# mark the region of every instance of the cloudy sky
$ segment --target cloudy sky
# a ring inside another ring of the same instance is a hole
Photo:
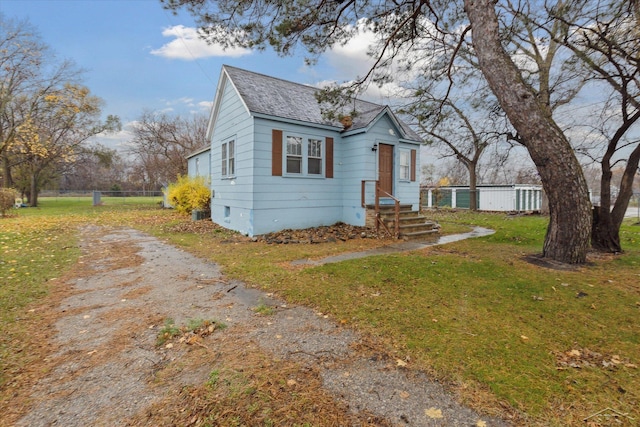
[[[71,59],[80,67],[86,70],[84,82],[94,94],[105,100],[104,114],[117,114],[125,125],[138,118],[143,110],[164,111],[185,115],[208,110],[213,99],[222,64],[226,64],[305,84],[315,85],[324,81],[342,81],[354,79],[366,66],[366,44],[360,39],[349,45],[327,54],[313,68],[305,67],[302,50],[298,56],[282,58],[271,52],[258,53],[245,50],[224,51],[218,47],[208,45],[198,38],[193,20],[187,13],[176,16],[162,8],[159,0],[0,0],[0,11],[6,19],[27,20],[38,30],[43,41],[52,48],[60,59]],[[126,138],[126,130],[111,142],[116,145]],[[374,100],[385,103],[383,99]]]

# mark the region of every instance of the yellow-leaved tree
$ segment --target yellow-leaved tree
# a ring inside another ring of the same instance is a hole
[[[87,87],[75,84],[66,83],[59,88],[50,91],[45,95],[33,100],[32,108],[28,111],[17,131],[10,152],[15,165],[16,181],[22,183],[22,187],[28,189],[30,206],[37,206],[40,187],[47,180],[64,170],[65,166],[75,161],[77,151],[88,139],[100,133],[120,129],[120,121],[116,116],[110,116],[103,122],[100,117],[102,100],[92,95]]]

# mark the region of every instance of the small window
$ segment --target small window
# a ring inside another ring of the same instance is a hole
[[[410,153],[404,149],[399,152],[400,156],[400,180],[410,180]]]
[[[195,162],[195,175],[198,176],[200,175],[199,169],[199,165],[200,161],[199,157],[196,157]]]
[[[318,175],[322,174],[322,141],[318,139],[309,139],[308,150],[308,174],[313,174]]]
[[[235,145],[234,140],[230,140],[230,141],[223,143],[221,147],[221,173],[222,177],[233,176],[235,173]]]
[[[234,142],[233,140],[228,142],[228,174],[232,176],[235,175],[235,140]]]
[[[227,144],[223,142],[221,150],[221,173],[222,177],[227,176]]]
[[[287,156],[286,169],[287,173],[298,174],[302,174],[302,138],[294,136],[287,136]]]

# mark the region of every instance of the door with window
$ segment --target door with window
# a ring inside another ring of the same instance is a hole
[[[380,185],[380,189],[393,196],[393,153],[394,148],[392,145],[384,144],[379,144],[379,169],[378,173]]]

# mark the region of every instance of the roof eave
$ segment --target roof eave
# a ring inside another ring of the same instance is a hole
[[[250,112],[250,113],[254,118],[258,118],[273,121],[285,123],[294,124],[311,127],[339,132],[343,129],[338,126],[305,121],[293,119],[291,119],[284,117],[266,114],[262,113]]]

